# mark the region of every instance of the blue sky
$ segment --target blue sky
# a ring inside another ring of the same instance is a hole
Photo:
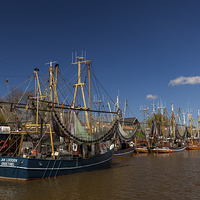
[[[197,117],[197,110],[200,110],[200,106],[199,102],[200,96],[200,78],[199,74],[200,56],[200,11],[200,0],[100,0],[64,0],[60,1],[44,0],[18,0],[9,0],[0,2],[0,66],[1,70],[0,79],[1,88],[0,93],[2,97],[8,90],[13,88],[33,74],[33,69],[36,67],[45,74],[48,68],[45,64],[51,60],[56,60],[59,64],[62,72],[71,65],[73,51],[79,55],[86,51],[87,59],[92,60],[96,75],[106,90],[114,100],[119,92],[119,99],[121,103],[121,109],[124,105],[124,99],[127,99],[129,107],[136,117],[141,121],[143,116],[140,112],[140,108],[148,106],[151,114],[153,101],[157,105],[161,100],[168,110],[171,111],[171,104],[173,101],[175,113],[180,108],[182,113],[187,111],[188,107],[193,112],[193,116],[196,121]],[[9,80],[9,89],[5,82],[7,77]]]

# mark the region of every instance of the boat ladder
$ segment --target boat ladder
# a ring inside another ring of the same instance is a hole
[[[54,169],[56,162],[56,161],[55,159],[52,169],[51,167],[51,171],[49,175],[49,179],[51,176],[52,172]]]
[[[44,178],[50,164],[51,160],[50,159],[48,163],[45,171],[42,178]]]
[[[60,168],[62,161],[61,159],[60,162],[56,172],[54,177],[56,177]]]

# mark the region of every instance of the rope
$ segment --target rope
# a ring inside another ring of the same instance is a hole
[[[9,149],[8,147],[4,153],[8,151],[17,141],[22,137],[20,136],[16,141],[9,146]]]
[[[34,149],[35,150],[36,150],[43,137],[44,137],[46,133],[44,132],[42,136]]]
[[[1,96],[0,100],[7,96],[9,94],[16,90],[18,88],[32,78],[33,78],[33,76],[27,79],[27,80],[17,87],[12,90],[8,93],[2,97]]]
[[[32,78],[25,90],[21,98],[18,102],[18,105],[20,103],[22,99],[28,88],[33,79]]]
[[[101,84],[98,80],[93,72],[91,72],[96,80],[100,85],[106,94],[107,94],[110,99],[111,99],[112,103],[114,103],[114,102],[110,96]]]

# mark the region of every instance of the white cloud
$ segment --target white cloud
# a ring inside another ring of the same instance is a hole
[[[156,95],[148,94],[146,97],[146,99],[149,99],[152,100],[150,99],[154,100],[159,97]]]
[[[195,85],[196,84],[200,84],[200,76],[188,77],[180,76],[182,77],[179,77],[173,80],[170,80],[169,84],[167,85],[175,86],[189,84]]]

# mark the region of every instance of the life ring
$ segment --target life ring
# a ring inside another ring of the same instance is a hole
[[[2,149],[6,147],[6,145],[5,141],[1,140],[3,141],[0,141],[0,148]],[[4,145],[2,147],[2,142]]]
[[[102,143],[101,145],[102,149],[104,149],[105,151],[106,147],[106,143]]]
[[[73,144],[73,151],[77,151],[78,149],[78,145],[74,143]]]

